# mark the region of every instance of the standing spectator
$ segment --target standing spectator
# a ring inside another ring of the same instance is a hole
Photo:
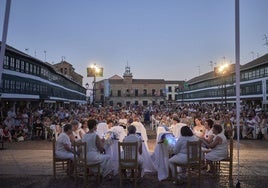
[[[253,138],[256,139],[257,139],[257,135],[256,133],[258,125],[257,121],[253,118],[252,114],[250,114],[249,113],[248,118],[246,121],[246,125],[245,123],[246,129],[247,131],[245,137],[243,138],[247,138],[251,136],[249,135],[252,134]]]

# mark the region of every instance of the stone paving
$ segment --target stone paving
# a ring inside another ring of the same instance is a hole
[[[32,188],[47,187],[51,188],[62,187],[83,187],[82,179],[76,184],[72,178],[66,177],[61,177],[54,179],[52,175],[52,142],[46,141],[24,141],[26,142],[12,143],[5,143],[5,149],[0,151],[0,188]],[[267,187],[268,183],[268,141],[250,140],[240,140],[240,153],[239,179],[242,187],[250,188],[251,187]],[[235,141],[234,146],[234,158],[233,181],[229,182],[227,176],[222,175],[216,178],[208,176],[203,176],[203,180],[200,187],[235,187],[236,183],[238,169],[237,160],[237,146]],[[138,183],[138,187],[178,187],[178,185],[174,185],[171,181],[166,181],[158,182],[156,173],[146,174],[140,183]],[[104,179],[100,185],[97,185],[95,181],[90,181],[89,187],[119,187],[119,177],[115,177],[111,180]],[[150,139],[148,144],[151,152],[153,152],[155,144],[155,139]],[[123,187],[132,187],[132,182],[124,182]],[[198,187],[197,181],[193,178],[192,187]],[[179,187],[186,187],[185,183]]]

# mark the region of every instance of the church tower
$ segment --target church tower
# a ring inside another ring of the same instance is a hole
[[[130,70],[130,67],[128,65],[125,67],[125,71],[123,75],[124,81],[124,83],[128,84],[132,84],[132,78],[133,76]]]

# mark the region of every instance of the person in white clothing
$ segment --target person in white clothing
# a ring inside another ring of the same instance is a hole
[[[136,127],[136,133],[140,133],[145,145],[147,150],[149,150],[147,142],[148,140],[148,138],[146,130],[144,126],[139,120],[138,116],[136,115],[135,115],[132,123],[130,124]]]
[[[211,143],[212,142],[215,135],[214,135],[213,131],[212,127],[213,128],[214,121],[210,119],[206,119],[208,120],[205,120],[205,124],[204,125],[206,129],[204,139],[209,143]]]
[[[103,122],[99,122],[97,125],[97,127],[96,131],[97,135],[101,138],[103,138],[104,134],[108,131],[108,126],[106,122],[102,121]]]
[[[246,124],[245,124],[247,132],[246,131],[246,136],[243,138],[247,138],[251,133],[253,137],[255,139],[257,139],[257,135],[256,133],[257,129],[259,126],[258,122],[254,119],[252,114],[249,114],[248,117],[247,121],[246,119]]]
[[[96,133],[97,125],[97,121],[94,119],[90,119],[89,121],[88,119],[88,124],[89,132],[84,135],[82,139],[82,142],[86,142],[87,150],[87,163],[89,164],[99,162],[101,162],[101,172],[103,177],[109,176],[108,177],[110,180],[112,177],[112,168],[111,159],[110,155],[105,154],[105,150],[103,146],[103,142],[100,138]],[[95,170],[94,168],[93,171]]]
[[[79,133],[83,130],[80,128],[79,127],[79,121],[75,120],[74,119],[71,123],[73,127],[73,137],[74,141],[77,141],[81,140],[81,133]]]
[[[113,123],[114,125],[113,121],[111,119],[110,121],[108,120],[107,122],[109,126],[109,122],[110,123],[113,125],[108,129],[113,132],[117,135],[117,138],[121,143],[123,140],[127,135],[125,129],[119,124],[118,124],[114,126]],[[112,122],[110,122],[111,120]]]
[[[71,144],[70,137],[68,136],[72,135],[72,126],[71,124],[68,124],[64,125],[64,132],[61,133],[58,138],[56,142],[55,152],[56,156],[57,157],[61,159],[69,159],[73,160],[74,158],[74,151]]]
[[[175,155],[168,160],[169,167],[172,173],[172,177],[176,178],[180,178],[179,177],[175,177],[175,174],[174,163],[187,163],[187,142],[190,141],[198,141],[198,139],[193,133],[191,129],[187,126],[183,126],[181,129],[181,135],[178,139],[175,145],[174,149],[174,153]],[[182,169],[182,172],[185,173],[186,173],[186,169]],[[186,174],[182,174],[184,175]]]
[[[139,170],[138,177],[141,177],[141,173],[143,168],[143,164],[142,151],[142,141],[141,137],[139,137],[136,133],[136,127],[132,125],[131,124],[128,128],[128,136],[126,136],[123,141],[124,142],[138,142],[138,156]],[[125,173],[124,171],[123,173]]]
[[[183,126],[187,126],[188,125],[184,123],[180,123],[180,119],[176,116],[175,116],[172,118],[173,122],[171,126],[172,128],[172,132],[175,137],[175,138],[179,138],[181,135],[181,129]]]
[[[208,143],[205,139],[201,139],[204,144],[209,148],[211,148],[211,151],[206,154],[205,157],[205,158],[210,166],[210,172],[213,173],[214,173],[215,169],[212,162],[215,161],[219,161],[223,159],[227,158],[228,152],[228,148],[226,136],[225,136],[221,125],[219,125],[215,124],[213,127],[213,132],[215,135],[212,142],[210,143]]]

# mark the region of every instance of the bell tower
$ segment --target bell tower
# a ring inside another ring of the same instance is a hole
[[[125,71],[123,75],[124,81],[125,83],[130,84],[132,83],[132,80],[133,76],[130,70],[130,66],[127,65],[125,68]]]

